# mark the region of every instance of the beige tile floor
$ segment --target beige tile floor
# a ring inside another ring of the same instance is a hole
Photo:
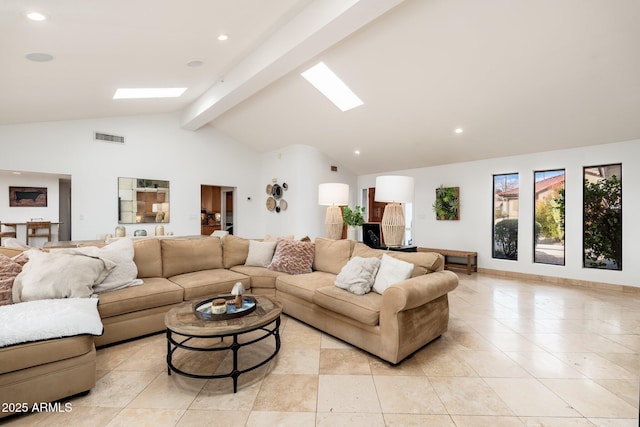
[[[462,274],[459,288],[450,294],[451,318],[449,331],[396,368],[291,318],[284,317],[281,330],[282,348],[277,358],[264,367],[240,377],[238,394],[232,394],[232,380],[201,380],[166,374],[165,360],[166,344],[162,334],[99,350],[97,358],[97,385],[88,395],[71,399],[72,411],[65,413],[40,413],[9,419],[7,425],[78,426],[427,426],[599,426],[608,427],[637,426],[640,367],[640,293],[633,294],[554,285],[501,278],[480,274],[469,276]],[[179,362],[206,373],[230,369],[230,358],[208,354],[182,354]],[[256,354],[246,353],[243,360],[251,360]],[[256,345],[253,351],[269,350]]]

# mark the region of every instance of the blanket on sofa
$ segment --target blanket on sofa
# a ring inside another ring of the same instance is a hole
[[[8,305],[0,306],[0,347],[35,341],[86,334],[98,336],[103,334],[103,328],[97,308],[98,298],[67,298],[60,299],[39,300]]]

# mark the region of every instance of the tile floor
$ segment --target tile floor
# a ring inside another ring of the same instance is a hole
[[[6,425],[81,426],[377,426],[600,426],[607,427],[638,426],[640,366],[640,295],[536,283],[477,274],[472,276],[460,275],[460,286],[450,295],[451,317],[449,331],[396,368],[291,318],[283,317],[281,353],[268,365],[240,378],[238,394],[232,394],[232,380],[196,380],[166,373],[165,361],[166,343],[162,334],[99,350],[97,358],[97,385],[88,395],[71,399],[72,410],[67,413],[40,413],[9,419]],[[191,354],[179,356],[180,362],[204,371],[229,370],[229,357]]]

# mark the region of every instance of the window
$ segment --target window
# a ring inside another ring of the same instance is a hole
[[[558,170],[538,171],[534,172],[534,263],[540,263],[558,265],[565,265],[565,235],[565,169]]]
[[[501,259],[518,260],[518,223],[519,201],[519,175],[516,173],[496,175],[493,176],[493,244],[492,257]]]
[[[594,268],[616,270],[622,270],[622,164],[617,164],[583,167],[583,267],[588,268]]]

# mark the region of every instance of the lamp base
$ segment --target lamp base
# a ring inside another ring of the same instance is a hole
[[[401,204],[397,203],[390,203],[385,206],[381,226],[384,239],[385,245],[392,247],[397,247],[402,246],[405,230],[405,222],[403,210]]]
[[[325,225],[327,237],[330,239],[338,240],[342,238],[342,235],[344,223],[342,211],[339,206],[329,206],[327,208],[325,220]]]

